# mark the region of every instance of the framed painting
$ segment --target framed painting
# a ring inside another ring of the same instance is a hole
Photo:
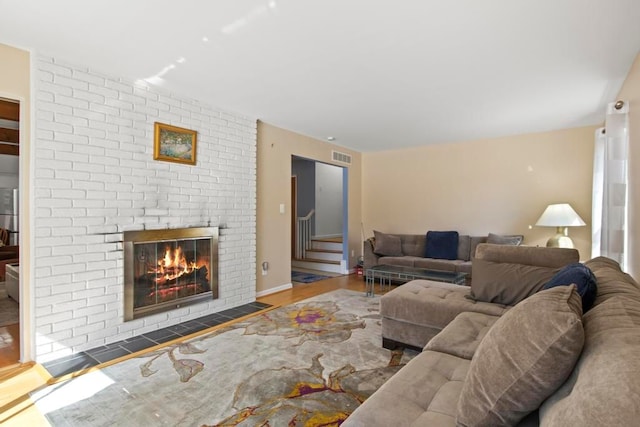
[[[154,128],[154,159],[157,160],[167,161],[192,165],[196,165],[196,144],[197,132],[192,130],[182,128],[156,122]]]

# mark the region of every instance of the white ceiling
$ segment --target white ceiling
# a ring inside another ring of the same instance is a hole
[[[338,144],[361,152],[536,132],[603,123],[606,103],[614,100],[640,48],[640,0],[225,0],[0,0],[0,43],[26,48],[98,71],[133,80],[145,79],[166,89],[300,133],[322,139],[334,135]]]

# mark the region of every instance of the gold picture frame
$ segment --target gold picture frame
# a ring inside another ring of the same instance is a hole
[[[192,165],[196,165],[196,154],[197,132],[192,130],[155,122],[154,127],[154,159],[159,160]]]

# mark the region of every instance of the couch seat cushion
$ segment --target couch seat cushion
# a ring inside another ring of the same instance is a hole
[[[414,267],[414,257],[405,256],[399,257],[389,257],[385,256],[378,259],[378,265],[392,265],[399,266]]]
[[[477,348],[484,337],[499,317],[482,313],[464,312],[460,314],[439,333],[428,342],[423,350],[431,350],[449,354],[469,360],[471,360]]]
[[[447,354],[430,351],[425,351],[414,358],[388,381],[384,384],[351,415],[342,425],[354,427],[389,426],[399,427],[408,426],[455,426],[456,405],[470,361]]]
[[[380,314],[384,317],[409,323],[442,329],[447,325],[459,314],[466,311],[477,312],[499,316],[508,310],[508,307],[499,305],[473,301],[465,297],[470,293],[469,287],[446,283],[424,280],[412,280],[382,296],[380,304]]]
[[[581,320],[582,314],[581,299],[573,285],[544,290],[525,300],[498,319],[479,345],[472,360],[467,377],[461,392],[458,407],[457,423],[461,426],[512,426],[533,411],[567,379],[580,355],[584,341],[584,332]]]
[[[470,261],[465,261],[456,265],[457,271],[457,272],[464,273],[471,275],[472,271],[472,262]]]
[[[465,262],[461,260],[449,260],[426,258],[414,258],[414,267],[422,268],[427,269],[444,271],[455,272],[457,271],[457,266]]]

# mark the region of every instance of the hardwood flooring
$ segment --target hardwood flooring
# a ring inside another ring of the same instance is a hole
[[[22,426],[37,427],[50,425],[37,409],[29,397],[29,393],[47,385],[52,378],[41,365],[31,363],[8,368],[0,368],[0,425],[9,427],[16,426]],[[365,293],[365,283],[362,276],[351,275],[336,277],[308,284],[294,284],[291,289],[258,298],[258,301],[277,306],[287,305],[311,297],[339,289],[348,289]],[[19,334],[19,330],[14,333]]]
[[[0,327],[0,370],[19,363],[20,353],[20,328],[18,323]]]

